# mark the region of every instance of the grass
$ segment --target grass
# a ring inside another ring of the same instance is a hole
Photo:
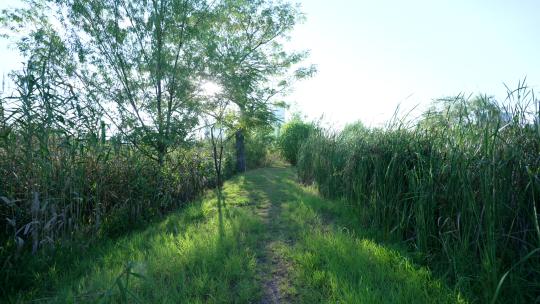
[[[352,202],[345,212],[353,214],[363,226],[378,230],[383,239],[403,242],[414,251],[420,262],[472,300],[484,303],[537,303],[540,299],[540,231],[538,223],[540,180],[540,132],[538,102],[525,86],[509,94],[508,105],[504,106],[485,96],[467,100],[462,96],[444,101],[415,121],[405,122],[397,118],[382,129],[368,129],[360,125],[346,127],[343,131],[317,130],[303,144],[299,152],[297,170],[302,183],[313,184],[325,198],[342,199]]]
[[[331,201],[321,198],[314,189],[300,186],[295,182],[291,171],[282,171],[279,186],[287,189],[287,199],[272,198],[276,203],[281,201],[279,221],[283,242],[277,251],[284,259],[289,261],[289,274],[291,286],[285,291],[293,294],[294,302],[307,303],[455,303],[467,302],[459,294],[450,290],[430,275],[429,270],[417,266],[407,257],[405,248],[395,244],[377,243],[378,237],[375,233],[363,230],[359,222],[350,211],[352,207],[345,201]]]
[[[226,182],[221,196],[210,191],[200,200],[141,231],[136,231],[115,241],[101,242],[73,252],[59,251],[47,272],[34,274],[33,279],[39,287],[10,297],[9,302],[22,302],[32,300],[54,303],[96,303],[251,303],[276,298],[282,302],[305,303],[325,302],[340,303],[395,303],[400,302],[433,303],[465,302],[459,295],[431,276],[427,269],[416,266],[406,255],[403,247],[375,242],[377,238],[363,232],[344,201],[329,201],[319,197],[313,189],[296,184],[294,172],[289,168],[268,168],[254,170]]]
[[[164,220],[149,227],[143,231],[135,232],[115,242],[111,241],[90,246],[85,252],[77,252],[78,258],[70,264],[63,264],[63,256],[59,257],[46,274],[40,274],[39,289],[29,293],[22,293],[20,297],[12,300],[25,301],[31,299],[40,299],[46,302],[60,303],[81,302],[93,303],[98,301],[109,302],[178,303],[249,302],[258,297],[258,287],[255,280],[255,245],[263,230],[261,221],[250,215],[248,211],[238,207],[245,203],[242,190],[239,186],[243,180],[239,178],[225,189],[226,202],[219,204],[215,195],[209,194],[199,201],[191,204],[186,208],[169,216]],[[128,267],[131,275],[124,276]]]

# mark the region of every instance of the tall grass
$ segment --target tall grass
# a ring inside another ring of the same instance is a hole
[[[88,244],[101,237],[116,237],[149,220],[181,206],[200,194],[204,189],[215,185],[215,176],[207,143],[203,140],[187,142],[173,148],[162,167],[145,155],[144,151],[127,140],[119,133],[108,134],[109,130],[103,121],[105,116],[97,109],[86,103],[60,84],[53,82],[54,78],[39,73],[38,67],[28,66],[14,77],[16,88],[11,95],[0,98],[0,224],[0,293],[8,293],[31,285],[35,275],[41,271],[47,271],[47,265],[37,263],[28,255],[40,256],[46,261],[49,252],[56,250],[67,250],[65,245],[73,243]],[[232,149],[225,154],[225,178],[232,176]]]
[[[497,297],[498,301],[529,303],[540,300],[540,254],[534,252],[540,245],[540,231],[538,227],[538,211],[540,207],[540,113],[533,93],[523,85],[510,93],[507,102],[499,104],[487,96],[470,99],[463,96],[442,100],[418,120],[406,123],[396,118],[383,129],[350,128],[342,133],[322,130],[310,137],[300,149],[297,168],[300,179],[307,183],[315,182],[322,196],[342,198],[355,202],[355,211],[366,225],[377,227],[386,237],[404,240],[418,253],[431,268],[448,279],[450,283],[482,302],[489,302]]]

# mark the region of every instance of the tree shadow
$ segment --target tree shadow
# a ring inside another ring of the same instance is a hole
[[[224,237],[224,229],[223,216],[223,212],[222,208],[226,207],[225,206],[225,198],[223,194],[222,190],[219,186],[216,191],[215,190],[217,199],[218,215],[218,229],[219,237],[220,241],[222,241]]]

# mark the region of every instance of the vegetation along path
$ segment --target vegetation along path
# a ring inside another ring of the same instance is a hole
[[[158,223],[116,241],[92,246],[70,265],[52,265],[49,272],[41,277],[40,288],[21,296],[18,300],[38,299],[47,302],[59,302],[196,303],[445,303],[465,302],[460,296],[432,277],[427,270],[416,266],[405,257],[399,247],[378,244],[361,231],[345,202],[330,202],[319,197],[314,189],[298,184],[292,168],[266,168],[251,171],[227,181],[220,196],[211,191],[204,197]]]

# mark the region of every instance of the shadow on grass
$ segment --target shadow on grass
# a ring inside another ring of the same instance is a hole
[[[72,261],[68,262],[57,259],[56,264],[51,266],[49,272],[41,274],[42,278],[36,278],[37,288],[29,293],[25,292],[10,298],[10,302],[26,302],[33,300],[41,302],[65,303],[78,302],[95,303],[101,301],[108,303],[136,302],[149,303],[247,303],[256,301],[259,297],[259,288],[256,278],[256,262],[255,253],[258,240],[263,232],[263,224],[244,208],[230,208],[226,196],[235,197],[240,201],[248,201],[241,188],[242,179],[238,178],[227,184],[231,185],[224,195],[209,192],[204,198],[169,216],[165,220],[151,225],[146,229],[114,241],[106,240],[90,248],[84,252],[68,252],[62,253]],[[118,285],[118,277],[125,272],[127,264],[133,276]]]

